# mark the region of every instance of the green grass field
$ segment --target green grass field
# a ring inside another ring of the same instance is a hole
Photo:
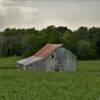
[[[72,73],[73,72],[54,72],[32,71],[28,71],[16,70],[16,61],[20,59],[21,58],[15,57],[12,57],[8,58],[0,58],[0,100],[100,100],[100,61],[78,61],[77,64],[77,71]]]

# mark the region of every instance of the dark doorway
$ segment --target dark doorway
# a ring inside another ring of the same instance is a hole
[[[54,71],[60,71],[58,66],[56,64]]]

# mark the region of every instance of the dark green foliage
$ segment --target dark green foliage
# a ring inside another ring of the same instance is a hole
[[[63,36],[63,43],[65,47],[73,52],[75,52],[76,45],[77,41],[73,33],[71,33],[67,31],[66,31]]]
[[[96,50],[97,50],[98,57],[100,57],[100,28],[97,28],[93,27],[91,28],[90,28],[88,32],[89,36],[89,39],[92,43],[92,40],[95,44],[97,48]]]
[[[51,25],[46,28],[39,31],[34,28],[26,29],[12,29],[8,28],[3,31],[5,32],[0,32],[0,56],[11,56],[15,55],[20,56],[28,56],[32,55],[43,46],[48,43],[57,43],[64,44],[64,48],[65,47],[70,50],[74,53],[75,53],[78,58],[81,59],[95,59],[100,58],[100,28],[93,27],[88,29],[87,27],[83,27],[83,26],[78,29],[74,31],[72,31],[65,26],[64,27],[62,26],[56,27],[53,25]]]
[[[80,27],[79,28],[79,29],[74,32],[79,40],[87,40],[88,38],[88,34],[89,36],[87,27],[82,27],[84,26]]]
[[[66,32],[70,32],[71,34],[72,31],[66,27],[60,26],[56,28],[58,29],[57,30],[61,32],[63,34]]]
[[[0,36],[0,56],[8,56],[9,51],[8,46],[7,40],[3,35],[2,33]]]
[[[23,52],[23,56],[25,56],[25,57],[33,55],[39,48],[40,50],[41,44],[42,46],[41,42],[41,38],[36,35],[32,34],[33,35],[28,35],[30,36],[26,37],[23,43],[23,47],[24,45],[23,50],[24,48]]]
[[[61,43],[62,41],[61,40],[62,36],[61,32],[57,30],[55,26],[48,26],[47,28],[42,30],[41,32],[41,36],[43,40],[44,44],[49,43]]]
[[[78,57],[78,58],[83,59],[92,59],[96,58],[96,49],[94,45],[88,41],[84,40],[80,40],[77,45],[77,49],[76,53]]]

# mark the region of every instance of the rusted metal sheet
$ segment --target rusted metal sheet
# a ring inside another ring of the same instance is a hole
[[[63,46],[62,44],[48,44],[46,45],[36,53],[35,52],[34,56],[41,57],[46,57],[50,55],[52,53],[59,48]]]

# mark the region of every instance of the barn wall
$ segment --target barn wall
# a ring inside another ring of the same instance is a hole
[[[31,63],[32,64],[25,65],[17,63],[17,69],[30,70],[45,70],[45,61],[43,60],[39,60],[39,61]]]
[[[65,60],[66,59],[67,61],[67,55],[65,54],[66,52],[65,50],[65,53],[61,51],[64,51],[65,49],[64,50],[60,48],[58,49],[53,53],[46,59],[46,70],[49,71],[55,71],[53,70],[59,71],[64,70],[64,66],[62,58],[63,59]],[[52,59],[52,54],[54,56]]]
[[[25,66],[22,64],[17,63],[17,69],[21,69]]]
[[[76,56],[72,54],[68,49],[67,52],[67,62],[63,64],[65,64],[65,69],[68,70],[72,70],[70,71],[76,70]]]
[[[43,60],[39,61],[38,61],[27,66],[26,66],[28,70],[45,70],[45,61]]]
[[[48,56],[45,60],[45,67],[46,71],[54,71],[55,70],[55,66],[56,66],[58,62],[55,58],[55,53],[52,54],[52,55]],[[51,56],[53,55],[54,57]]]
[[[76,56],[73,54],[68,50],[64,48],[60,48],[55,52],[56,54],[56,58],[59,62],[58,66],[59,64],[59,69],[62,70],[75,70],[76,68]]]
[[[60,48],[56,50],[56,59],[58,60],[58,64],[59,70],[65,70],[64,62],[65,64],[67,60],[67,53],[65,48]]]

